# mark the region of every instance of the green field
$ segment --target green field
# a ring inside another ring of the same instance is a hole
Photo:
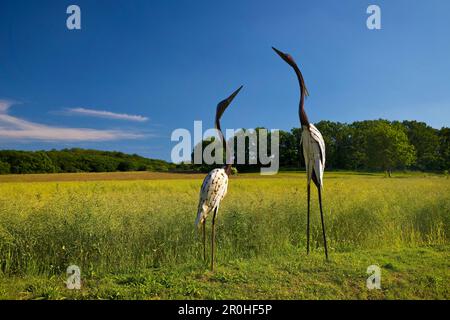
[[[400,174],[388,179],[381,174],[325,173],[324,208],[330,252],[330,262],[324,260],[316,190],[312,194],[312,254],[306,256],[306,183],[304,173],[282,173],[276,176],[264,177],[254,174],[231,177],[228,194],[221,206],[218,217],[216,270],[213,274],[202,260],[201,236],[194,226],[199,190],[203,176],[135,173],[122,180],[119,173],[103,174],[103,178],[92,174],[13,176],[0,177],[0,299],[62,299],[66,298],[105,299],[323,299],[450,299],[450,179],[440,175]],[[70,290],[65,287],[66,268],[73,263],[81,268],[82,290]],[[381,290],[366,289],[367,267],[374,264],[382,268]]]

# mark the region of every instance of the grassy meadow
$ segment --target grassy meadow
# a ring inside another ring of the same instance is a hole
[[[243,174],[231,177],[228,193],[218,214],[216,268],[214,273],[210,272],[208,263],[203,262],[201,237],[194,225],[199,189],[204,175],[133,173],[77,174],[0,176],[0,298],[9,299],[229,299],[450,299],[450,179],[441,175],[418,174],[398,174],[389,179],[380,174],[344,173],[325,172],[324,209],[330,257],[329,263],[324,260],[317,192],[312,188],[312,254],[306,256],[306,188],[305,173],[289,172],[271,176]],[[65,287],[66,267],[74,264],[81,268],[82,290],[70,290]],[[382,268],[381,290],[366,289],[367,267],[374,263]]]

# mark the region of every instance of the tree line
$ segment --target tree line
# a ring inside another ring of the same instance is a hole
[[[126,171],[168,171],[174,168],[175,165],[162,160],[150,159],[142,157],[136,154],[131,155],[120,152],[92,150],[86,149],[74,148],[70,149],[43,151],[30,151],[0,150],[0,174],[52,173],[75,172],[103,172]]]
[[[330,121],[321,121],[315,125],[322,133],[326,147],[326,167],[331,170],[386,171],[390,173],[393,170],[448,171],[450,167],[450,128],[444,127],[439,130],[432,127],[423,122],[411,121],[391,121],[379,119],[379,120],[356,121],[350,124]],[[301,128],[294,128],[290,131],[279,131],[279,156],[281,169],[293,169],[304,168],[302,149],[300,144]],[[263,165],[259,162],[253,165],[238,165],[235,158],[235,166],[239,172],[257,171]],[[193,167],[200,171],[209,171],[214,165],[200,164]],[[245,152],[247,164],[250,156],[249,149],[250,138],[246,138]],[[214,138],[202,142],[202,150],[211,143],[215,143]],[[262,127],[254,130],[258,137]],[[241,128],[241,133],[245,135],[247,130]],[[255,139],[257,144],[260,139]],[[234,143],[236,147],[236,137]]]
[[[371,171],[412,170],[446,172],[450,169],[450,128],[435,129],[422,122],[406,121],[369,120],[354,122],[350,124],[327,121],[322,121],[316,124],[323,136],[326,146],[326,168],[330,170],[367,170]],[[30,151],[0,150],[0,174],[79,172],[147,171],[183,171],[206,172],[219,165],[193,164],[174,164],[161,160],[144,158],[136,154],[131,155],[120,152],[92,150],[74,148],[70,149],[43,151]],[[280,131],[279,158],[281,170],[305,168],[300,144],[301,128],[294,128],[290,131]],[[251,155],[249,145],[252,141],[245,135],[247,130],[243,129],[236,135],[243,134],[245,141],[245,164],[233,163],[239,172],[258,171],[263,164],[257,159],[256,164],[248,165]],[[203,148],[216,141],[209,138],[195,148]],[[234,137],[234,145],[236,149],[238,137]],[[255,129],[257,137],[262,128]]]

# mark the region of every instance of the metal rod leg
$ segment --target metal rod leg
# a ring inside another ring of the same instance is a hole
[[[212,221],[212,227],[211,244],[211,271],[214,271],[214,260],[215,242],[215,225],[216,219],[217,209],[215,209]]]
[[[322,202],[321,187],[318,188],[319,202],[320,210],[322,227],[324,244],[325,252],[326,259],[328,260],[327,244],[326,240],[326,236],[324,220],[322,206]]]
[[[204,220],[202,225],[203,233],[203,256],[205,262],[206,260],[206,220]]]
[[[307,254],[309,254],[310,240],[310,183],[308,183],[307,188]]]

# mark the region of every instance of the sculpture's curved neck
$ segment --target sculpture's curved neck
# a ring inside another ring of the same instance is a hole
[[[299,114],[299,116],[302,127],[305,126],[309,126],[309,121],[304,108],[304,103],[305,97],[308,93],[306,87],[303,76],[300,70],[297,65],[294,65],[293,67],[297,76],[299,82],[300,90]]]
[[[232,162],[231,153],[229,149],[229,147],[223,134],[221,128],[220,124],[220,120],[216,118],[216,123],[215,123],[217,131],[218,130],[221,141],[222,139],[223,146],[223,150],[225,150],[226,154],[226,162],[224,168],[227,175],[229,175],[231,174],[231,170]]]

